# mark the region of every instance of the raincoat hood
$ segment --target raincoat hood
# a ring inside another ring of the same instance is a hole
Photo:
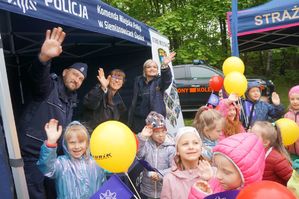
[[[253,133],[239,133],[226,138],[221,141],[214,147],[213,151],[213,155],[219,154],[224,156],[233,163],[239,172],[243,183],[242,187],[255,182],[262,180],[265,164],[265,151],[262,143],[260,139]]]
[[[73,158],[69,152],[68,149],[66,136],[65,136],[67,131],[68,132],[72,126],[76,125],[81,127],[85,134],[86,134],[87,138],[87,146],[86,151],[84,157],[85,155],[85,159],[89,159],[90,157],[89,144],[90,140],[90,136],[88,132],[87,128],[78,121],[73,121],[66,127],[64,137],[63,135],[63,140],[62,145],[64,154],[70,158],[72,159]]]

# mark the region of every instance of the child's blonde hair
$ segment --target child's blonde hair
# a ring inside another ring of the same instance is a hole
[[[207,137],[208,136],[204,134],[204,128],[207,131],[214,130],[212,129],[216,128],[216,121],[222,123],[222,127],[224,124],[224,119],[223,117],[217,110],[211,109],[206,106],[203,106],[199,108],[195,116],[193,123],[193,125],[197,130],[198,131],[201,138]]]
[[[67,126],[64,135],[64,139],[67,146],[67,141],[69,140],[71,136],[75,134],[78,138],[80,140],[86,140],[87,148],[84,154],[84,157],[87,158],[89,157],[89,134],[87,128],[79,122],[77,121],[73,121]]]
[[[266,121],[257,121],[252,125],[260,127],[260,132],[263,140],[267,140],[270,142],[269,146],[274,148],[287,158],[288,161],[291,162],[291,159],[288,153],[283,144],[282,140],[281,133],[278,127],[271,123]]]

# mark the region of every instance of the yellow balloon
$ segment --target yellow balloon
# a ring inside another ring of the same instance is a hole
[[[106,121],[95,128],[91,136],[90,143],[90,147],[91,153],[93,157],[99,166],[111,172],[118,173],[127,172],[129,168],[134,161],[137,149],[136,140],[134,135],[128,126],[122,123],[117,121]]]
[[[223,72],[225,76],[232,72],[238,72],[242,74],[244,74],[245,67],[243,61],[238,57],[232,56],[228,58],[224,61],[222,68]]]
[[[226,92],[230,94],[235,94],[239,96],[241,96],[246,92],[247,88],[247,81],[246,77],[242,74],[238,72],[232,72],[225,76],[224,81],[224,87]]]
[[[290,119],[286,118],[281,118],[275,122],[276,124],[279,128],[281,133],[282,139],[284,146],[287,146],[293,144],[298,140],[299,136],[299,127],[297,124],[297,123]]]

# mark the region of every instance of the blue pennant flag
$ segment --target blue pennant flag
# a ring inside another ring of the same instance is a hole
[[[120,179],[117,175],[116,176],[115,174],[111,176],[108,181],[106,181],[103,185],[90,199],[131,199],[134,194],[131,191]]]
[[[164,175],[157,169],[151,166],[147,161],[140,159],[138,159],[139,163],[147,170],[149,171],[153,171],[158,173],[162,176]]]
[[[207,103],[214,106],[215,108],[219,103],[219,98],[216,94],[212,93],[211,94]]]
[[[206,197],[203,199],[235,199],[237,196],[239,192],[239,190],[229,190],[231,191],[226,191],[213,194]]]

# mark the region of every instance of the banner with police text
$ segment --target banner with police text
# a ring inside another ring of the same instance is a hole
[[[60,24],[94,32],[96,32],[112,36],[134,42],[140,44],[150,46],[149,27],[146,25],[125,14],[119,10],[110,6],[99,0],[0,0],[0,9],[31,17],[53,22]]]

